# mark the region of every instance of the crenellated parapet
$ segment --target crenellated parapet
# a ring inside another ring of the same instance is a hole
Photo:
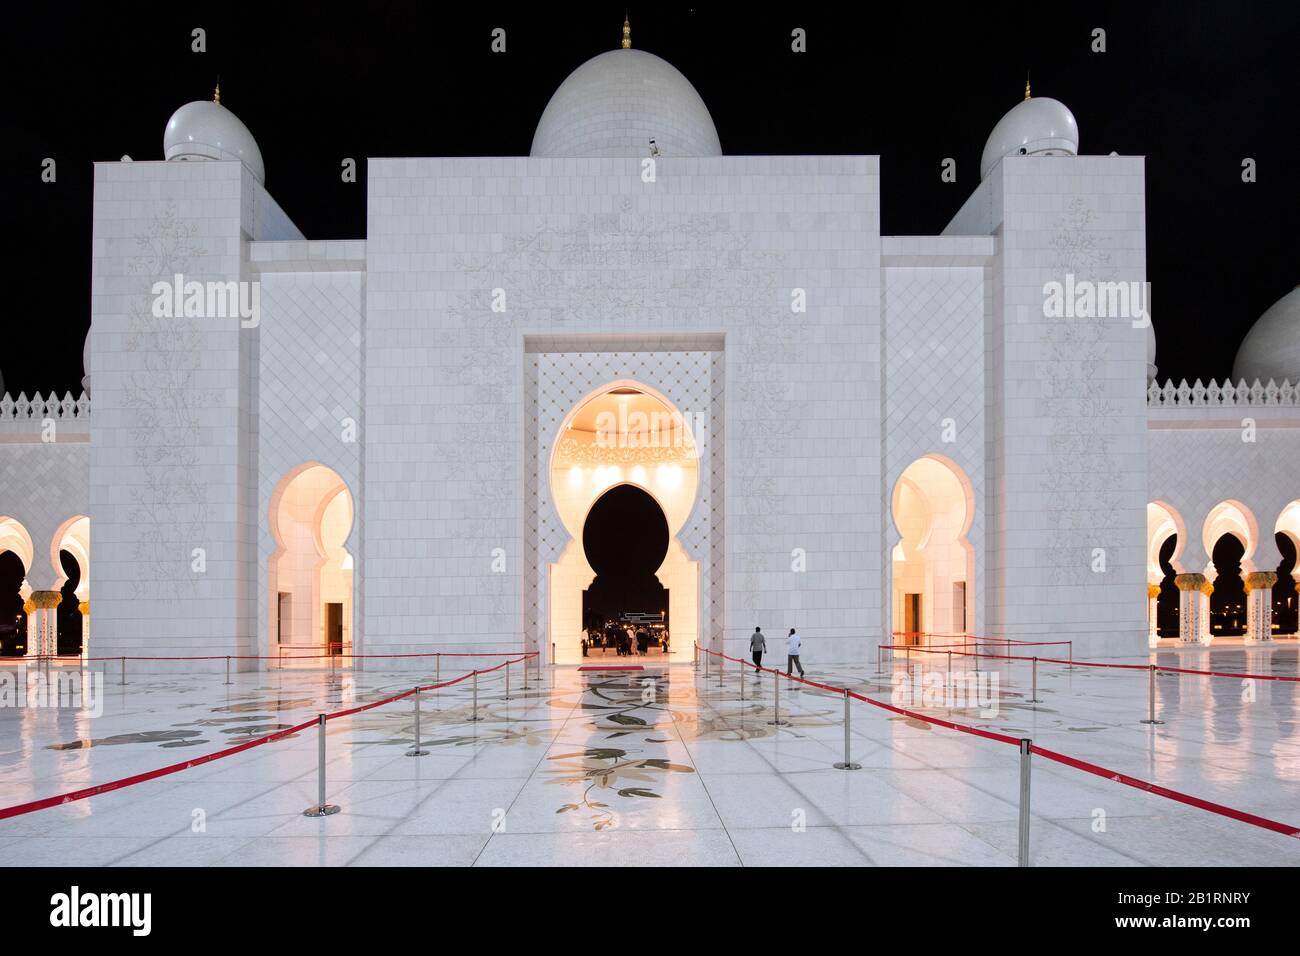
[[[48,418],[58,421],[88,421],[90,410],[90,397],[85,391],[76,399],[69,391],[62,399],[53,393],[44,397],[38,393],[29,399],[21,392],[16,398],[6,393],[0,400],[0,422],[22,422],[33,421],[38,423]]]
[[[1257,380],[1251,385],[1244,380],[1235,384],[1227,380],[1221,384],[1212,380],[1207,386],[1198,379],[1192,386],[1184,380],[1176,386],[1171,379],[1163,384],[1153,380],[1147,388],[1147,407],[1174,408],[1255,407],[1300,407],[1300,385],[1294,385],[1284,379],[1280,384],[1271,379],[1266,385]]]

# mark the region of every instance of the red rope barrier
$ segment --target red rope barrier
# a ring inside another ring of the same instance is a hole
[[[1218,804],[1121,773],[1031,744],[1031,752],[1050,760],[1100,777],[1191,806],[1292,837],[1300,837],[1300,828]]]
[[[1291,837],[1300,837],[1300,828],[1222,805],[1152,783],[1032,744],[1030,751],[1058,763],[1197,808]],[[817,683],[789,675],[784,675],[789,680],[809,685],[858,700],[876,707],[930,724],[1018,747],[1021,741],[1017,738],[905,709],[845,689]],[[782,675],[779,670],[763,667],[697,646],[704,653],[734,661],[748,668]]]
[[[1004,655],[944,650],[946,646],[880,645],[883,649],[923,653],[951,653],[964,656],[1002,660],[1033,661],[1093,668],[1149,670],[1150,664],[1133,664],[1098,662],[1012,655]],[[1300,682],[1300,676],[1272,675],[1210,671],[1157,665],[1158,672],[1242,679],[1265,680],[1287,682]]]
[[[0,820],[26,814],[50,807],[78,801],[169,775],[243,752],[252,748],[282,739],[317,725],[319,721],[317,717],[289,728],[280,730],[210,754],[79,790],[0,809]],[[401,700],[413,695],[417,687],[383,699],[325,715],[326,721],[347,717]],[[505,662],[485,670],[474,671],[448,681],[419,687],[420,692],[453,686],[480,674],[486,674],[527,659],[531,653]]]
[[[371,659],[444,657],[493,657],[521,653],[518,651],[503,652],[429,652],[398,654],[334,654],[261,656],[255,655],[150,656],[137,656],[123,655],[83,658],[78,655],[35,655],[11,658],[14,662],[27,661],[121,661],[203,661],[270,660],[274,661],[328,659],[345,657]],[[538,656],[539,651],[522,652],[529,658]]]
[[[0,808],[0,820],[33,812],[50,807],[73,802],[155,779],[239,753],[244,751],[288,736],[313,726],[318,721],[314,719],[290,728],[266,735],[230,748],[190,760],[76,791],[8,807]]]

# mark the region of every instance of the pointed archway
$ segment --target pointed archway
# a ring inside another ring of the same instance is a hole
[[[932,454],[914,460],[900,475],[893,492],[891,510],[898,541],[891,553],[892,628],[899,642],[913,644],[929,643],[932,637],[970,634],[975,620],[975,555],[967,536],[974,518],[974,493],[969,479],[958,465],[946,457]]]
[[[22,523],[12,517],[0,515],[0,656],[21,656],[36,652],[30,648],[27,599],[32,591],[25,578],[32,565],[34,550],[31,537]]]
[[[291,471],[281,481],[272,495],[269,508],[270,527],[276,547],[268,562],[268,654],[280,657],[281,663],[320,667],[334,659],[350,664],[354,598],[354,560],[346,546],[354,522],[353,500],[345,482],[333,469],[311,461]]]

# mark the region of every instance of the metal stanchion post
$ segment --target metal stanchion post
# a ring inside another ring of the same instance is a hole
[[[326,803],[326,729],[327,715],[321,712],[318,716],[318,803],[302,812],[304,816],[313,817],[321,817],[340,813],[340,806]]]
[[[225,685],[231,685],[230,672],[230,663],[231,659],[229,655],[226,658],[226,676]]]
[[[503,699],[508,700],[512,699],[510,692],[510,662],[508,659],[504,667],[505,675],[505,693]]]
[[[711,671],[711,662],[712,654],[706,649],[704,653],[705,665],[705,675],[706,681],[709,679]]]
[[[724,651],[719,657],[719,664],[718,668],[719,672],[719,680],[718,687],[722,689],[725,672],[725,666],[726,660]]]
[[[861,769],[861,765],[851,760],[850,699],[849,692],[846,687],[843,692],[844,702],[844,716],[843,720],[844,730],[844,761],[833,764],[835,769],[848,770]]]
[[[421,724],[420,691],[419,687],[415,687],[413,696],[414,704],[414,744],[413,748],[405,753],[405,756],[412,757],[428,755],[429,751],[421,749]]]
[[[1031,792],[1031,757],[1032,739],[1023,738],[1019,741],[1020,751],[1020,782],[1018,856],[1018,866],[1029,867],[1029,851]]]
[[[124,655],[121,659],[121,672],[120,685],[122,686],[126,685],[126,658]]]
[[[1153,664],[1149,668],[1148,709],[1148,717],[1140,723],[1154,725],[1165,723],[1162,720],[1156,719],[1155,712],[1156,679],[1157,673],[1157,666]]]
[[[555,667],[556,649],[556,644],[552,642],[551,654],[550,659],[550,666]]]
[[[778,726],[783,726],[789,722],[781,720],[779,702],[779,671],[773,668],[774,692],[774,719],[768,723]]]
[[[951,667],[952,651],[948,649],[947,654],[947,677],[949,685],[951,685]]]
[[[472,678],[473,690],[473,698],[472,711],[471,716],[467,719],[470,721],[478,721],[482,719],[478,713],[478,670],[474,669]]]
[[[694,643],[693,671],[698,672],[699,660],[699,645]]]
[[[743,703],[745,699],[745,681],[744,674],[745,666],[743,662],[738,665],[740,692],[740,699]]]
[[[1032,686],[1031,697],[1028,702],[1034,704],[1043,703],[1037,696],[1038,656],[1032,658]]]
[[[883,645],[878,644],[878,657],[877,676],[879,677],[883,675],[883,661],[884,649]]]

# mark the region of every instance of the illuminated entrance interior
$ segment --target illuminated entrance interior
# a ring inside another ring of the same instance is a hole
[[[689,660],[699,627],[699,567],[677,537],[695,505],[699,480],[696,442],[682,415],[654,391],[634,381],[611,382],[579,403],[562,423],[550,463],[551,496],[570,539],[549,571],[549,638],[558,663],[580,663],[585,599],[591,612],[611,617],[659,609],[639,606],[646,598],[629,591],[622,598],[600,583],[583,541],[598,536],[614,543],[595,558],[612,580],[645,570],[666,594],[670,660]],[[663,533],[653,529],[656,510],[662,518]],[[647,585],[643,593],[653,595],[653,588]],[[633,600],[638,606],[617,606]]]
[[[325,653],[337,658],[350,651],[353,614],[353,559],[345,546],[353,524],[353,500],[341,476],[324,465],[310,463],[294,470],[282,480],[270,502],[270,526],[277,546],[268,566],[268,629],[270,654],[282,654],[287,665],[326,666]]]
[[[943,643],[932,635],[961,635],[974,629],[974,550],[966,537],[973,519],[973,493],[968,479],[956,464],[941,456],[931,455],[917,459],[904,470],[895,487],[892,500],[892,516],[900,539],[892,553],[892,626],[902,643]]]

